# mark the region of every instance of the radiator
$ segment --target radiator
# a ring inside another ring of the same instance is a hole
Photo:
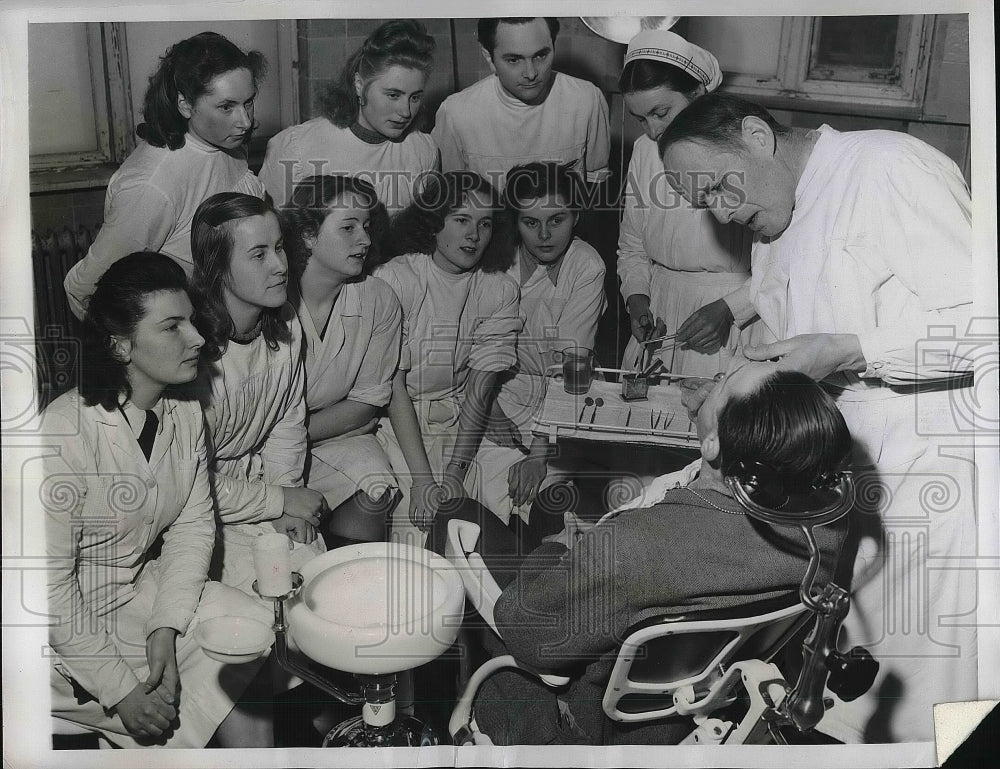
[[[49,229],[41,232],[31,230],[33,274],[35,295],[35,330],[39,404],[42,408],[55,397],[76,384],[78,376],[80,325],[69,309],[62,283],[70,268],[86,254],[98,229],[81,226],[75,231],[65,227],[57,231]]]

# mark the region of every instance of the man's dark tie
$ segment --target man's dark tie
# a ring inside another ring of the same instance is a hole
[[[158,426],[158,419],[155,413],[150,410],[145,410],[146,419],[138,439],[138,443],[148,461],[150,458]]]

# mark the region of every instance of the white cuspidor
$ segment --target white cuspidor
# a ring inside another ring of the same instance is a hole
[[[289,626],[293,641],[312,661],[355,674],[380,675],[410,670],[436,658],[455,642],[463,610],[464,592],[461,577],[451,563],[431,551],[397,543],[373,542],[334,549],[308,562],[302,569],[303,588],[290,603]]]

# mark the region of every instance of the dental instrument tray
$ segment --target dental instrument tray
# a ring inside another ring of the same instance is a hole
[[[623,399],[621,384],[604,381],[594,381],[586,394],[568,394],[560,383],[550,380],[547,384],[546,395],[542,408],[533,420],[532,433],[546,438],[552,443],[562,438],[689,448],[698,448],[696,429],[681,401],[682,388],[675,383],[650,384],[645,399],[640,401]]]

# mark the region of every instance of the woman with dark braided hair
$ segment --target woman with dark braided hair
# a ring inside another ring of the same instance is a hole
[[[429,135],[415,129],[432,63],[435,41],[420,22],[413,20],[392,20],[379,25],[348,59],[338,79],[330,85],[323,99],[323,115],[278,133],[269,142],[260,177],[277,204],[282,205],[290,199],[295,185],[306,177],[317,175],[360,176],[375,186],[379,199],[390,213],[398,212],[410,203],[423,175],[439,167],[438,150]]]
[[[175,259],[190,277],[193,269],[190,246],[191,223],[198,203],[215,193],[233,191],[264,197],[264,187],[248,167],[245,148],[254,127],[254,99],[267,70],[264,56],[255,50],[246,53],[220,34],[205,32],[179,42],[167,50],[149,81],[143,108],[144,121],[136,129],[141,141],[110,180],[105,201],[104,222],[87,255],[71,269],[63,283],[72,312],[82,318],[97,281],[110,265],[132,251],[159,251]]]

